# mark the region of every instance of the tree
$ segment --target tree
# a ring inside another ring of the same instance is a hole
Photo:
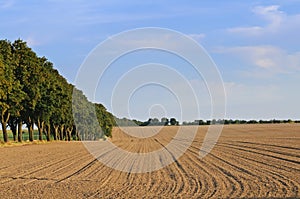
[[[146,126],[150,125],[150,124],[152,120],[153,119],[149,118],[148,121],[146,121],[140,124],[140,126]]]
[[[166,126],[169,125],[169,119],[165,117],[161,118],[161,121],[162,125]]]
[[[5,40],[1,40],[0,43],[0,102],[1,120],[4,142],[8,142],[7,127],[11,116],[17,116],[19,112],[18,111],[21,107],[21,103],[23,99],[24,95],[21,88],[22,88],[19,81],[15,76],[14,73],[13,56],[12,51],[12,47],[9,41]],[[16,139],[16,134],[14,130],[14,139]]]
[[[0,101],[1,117],[1,121],[3,136],[4,142],[8,142],[8,137],[6,127],[7,129],[7,125],[10,115],[9,109],[10,107],[9,101],[8,94],[12,88],[11,80],[10,82],[9,79],[12,77],[8,77],[8,79],[7,78],[7,67],[4,63],[2,56],[0,58]]]
[[[72,106],[72,94],[74,87],[74,86],[68,83],[58,72],[58,71],[53,69],[51,73],[53,75],[52,92],[51,91],[52,96],[55,96],[55,102],[53,105],[53,110],[50,117],[50,124],[52,128],[52,133],[54,140],[63,140],[64,136],[65,127],[67,127],[67,125],[65,124],[71,125],[68,123],[73,123]]]
[[[25,108],[19,112],[21,118],[27,126],[29,135],[29,140],[33,142],[33,131],[35,115],[35,108],[38,102],[41,98],[40,87],[37,85],[40,85],[42,80],[41,79],[42,75],[40,68],[40,63],[38,58],[36,54],[27,46],[26,42],[19,39],[12,44],[13,48],[14,58],[14,63],[16,67],[16,77],[20,82],[22,86],[22,91],[26,94],[24,99],[22,103]]]
[[[73,100],[72,106],[74,121],[76,125],[76,130],[77,130],[81,140],[90,140],[94,137],[95,129],[91,129],[94,127],[94,122],[98,120],[97,119],[95,115],[90,113],[92,113],[92,106],[85,95],[84,95],[82,91],[77,89],[78,88],[74,88],[72,100]]]
[[[154,118],[152,119],[151,120],[151,121],[149,125],[156,126],[157,126],[161,125],[159,119],[158,118]]]
[[[114,118],[112,114],[108,112],[107,111],[105,107],[101,104],[98,104],[96,103],[94,104],[98,121],[102,131],[103,131],[105,136],[110,137],[112,137],[112,134],[111,134],[113,126],[114,126]]]
[[[173,125],[177,125],[177,120],[175,118],[171,118],[170,120],[170,124]]]

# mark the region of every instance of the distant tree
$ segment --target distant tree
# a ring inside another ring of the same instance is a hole
[[[120,118],[114,117],[114,122],[113,120],[114,124],[112,125],[117,126],[136,126],[136,125],[140,126],[144,123],[143,122],[135,119],[132,120],[124,117],[125,118]]]
[[[171,118],[170,121],[171,126],[172,125],[176,125],[177,124],[177,120],[175,118]]]
[[[201,125],[205,125],[205,122],[203,120],[199,120],[198,124]]]
[[[216,123],[219,124],[224,124],[225,120],[223,119],[218,119]]]
[[[169,119],[165,117],[161,118],[161,121],[162,125],[166,126],[169,125]]]
[[[258,121],[254,120],[250,120],[246,122],[249,124],[255,124],[260,123]]]
[[[154,126],[160,125],[160,122],[158,118],[153,118],[151,122],[151,125],[156,125]]]
[[[139,126],[143,123],[142,122],[135,119],[131,120],[138,126]]]
[[[225,119],[224,122],[225,125],[231,124],[230,120]]]
[[[143,122],[139,125],[142,126],[149,126],[151,124],[152,120],[152,118],[149,118],[148,121]]]

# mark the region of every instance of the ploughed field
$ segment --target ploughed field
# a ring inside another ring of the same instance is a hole
[[[47,144],[18,146],[0,148],[0,198],[132,198],[280,198],[285,197],[300,198],[300,124],[267,124],[249,125],[232,125],[224,126],[221,136],[212,151],[202,159],[199,158],[199,151],[208,127],[200,126],[191,146],[186,150],[184,154],[171,164],[161,169],[145,173],[123,172],[106,166],[92,156],[81,142],[55,142]],[[118,127],[113,130],[113,136],[110,140],[117,146],[127,151],[138,153],[148,153],[162,148],[168,144],[177,132],[179,127],[164,127],[158,133],[147,138],[137,138],[123,133]],[[136,127],[136,131],[140,132],[145,136],[154,132],[158,127]],[[125,164],[124,159],[120,158],[115,164]],[[187,132],[194,127],[181,127]],[[113,156],[113,151],[108,151],[106,155],[111,153]],[[158,161],[152,164],[160,164]]]

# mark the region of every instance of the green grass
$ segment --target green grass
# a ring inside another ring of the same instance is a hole
[[[3,138],[3,134],[1,129],[0,131],[0,148],[3,147],[24,146],[23,145],[41,144],[43,144],[50,143],[46,141],[46,137],[43,133],[43,141],[39,141],[38,138],[38,131],[36,130],[34,130],[33,134],[34,140],[33,142],[29,142],[29,136],[27,130],[23,130],[23,135],[22,133],[23,141],[22,143],[16,141],[15,143],[13,140],[13,135],[11,131],[9,130],[8,129],[8,134],[9,142],[5,143],[4,144]],[[53,141],[52,135],[51,137],[51,141]]]
[[[27,130],[23,130],[23,135],[22,133],[23,141],[25,141],[29,140],[29,135]],[[38,132],[37,130],[34,130],[33,135],[34,140],[38,140],[39,139]],[[13,141],[13,135],[11,131],[12,130],[8,130],[8,137],[9,141]],[[0,132],[0,142],[3,141],[3,134],[1,129]],[[46,136],[47,135],[43,134],[43,140],[46,140]]]

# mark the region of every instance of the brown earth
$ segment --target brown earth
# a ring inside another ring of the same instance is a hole
[[[138,174],[119,171],[106,166],[93,157],[81,142],[55,142],[48,144],[8,147],[0,148],[0,198],[131,198],[281,198],[285,197],[292,198],[300,198],[300,124],[274,124],[272,125],[234,125],[224,126],[222,134],[217,144],[211,152],[201,160],[198,156],[200,148],[207,129],[205,126],[201,126],[192,144],[185,153],[177,161],[162,169],[151,172]],[[159,133],[148,138],[139,139],[125,134],[118,128],[114,128],[112,142],[126,151],[145,153],[161,148],[171,141],[177,131],[177,127],[165,127]],[[154,127],[142,127],[137,129],[147,135],[147,132],[153,131]],[[182,127],[187,131],[192,127]]]

